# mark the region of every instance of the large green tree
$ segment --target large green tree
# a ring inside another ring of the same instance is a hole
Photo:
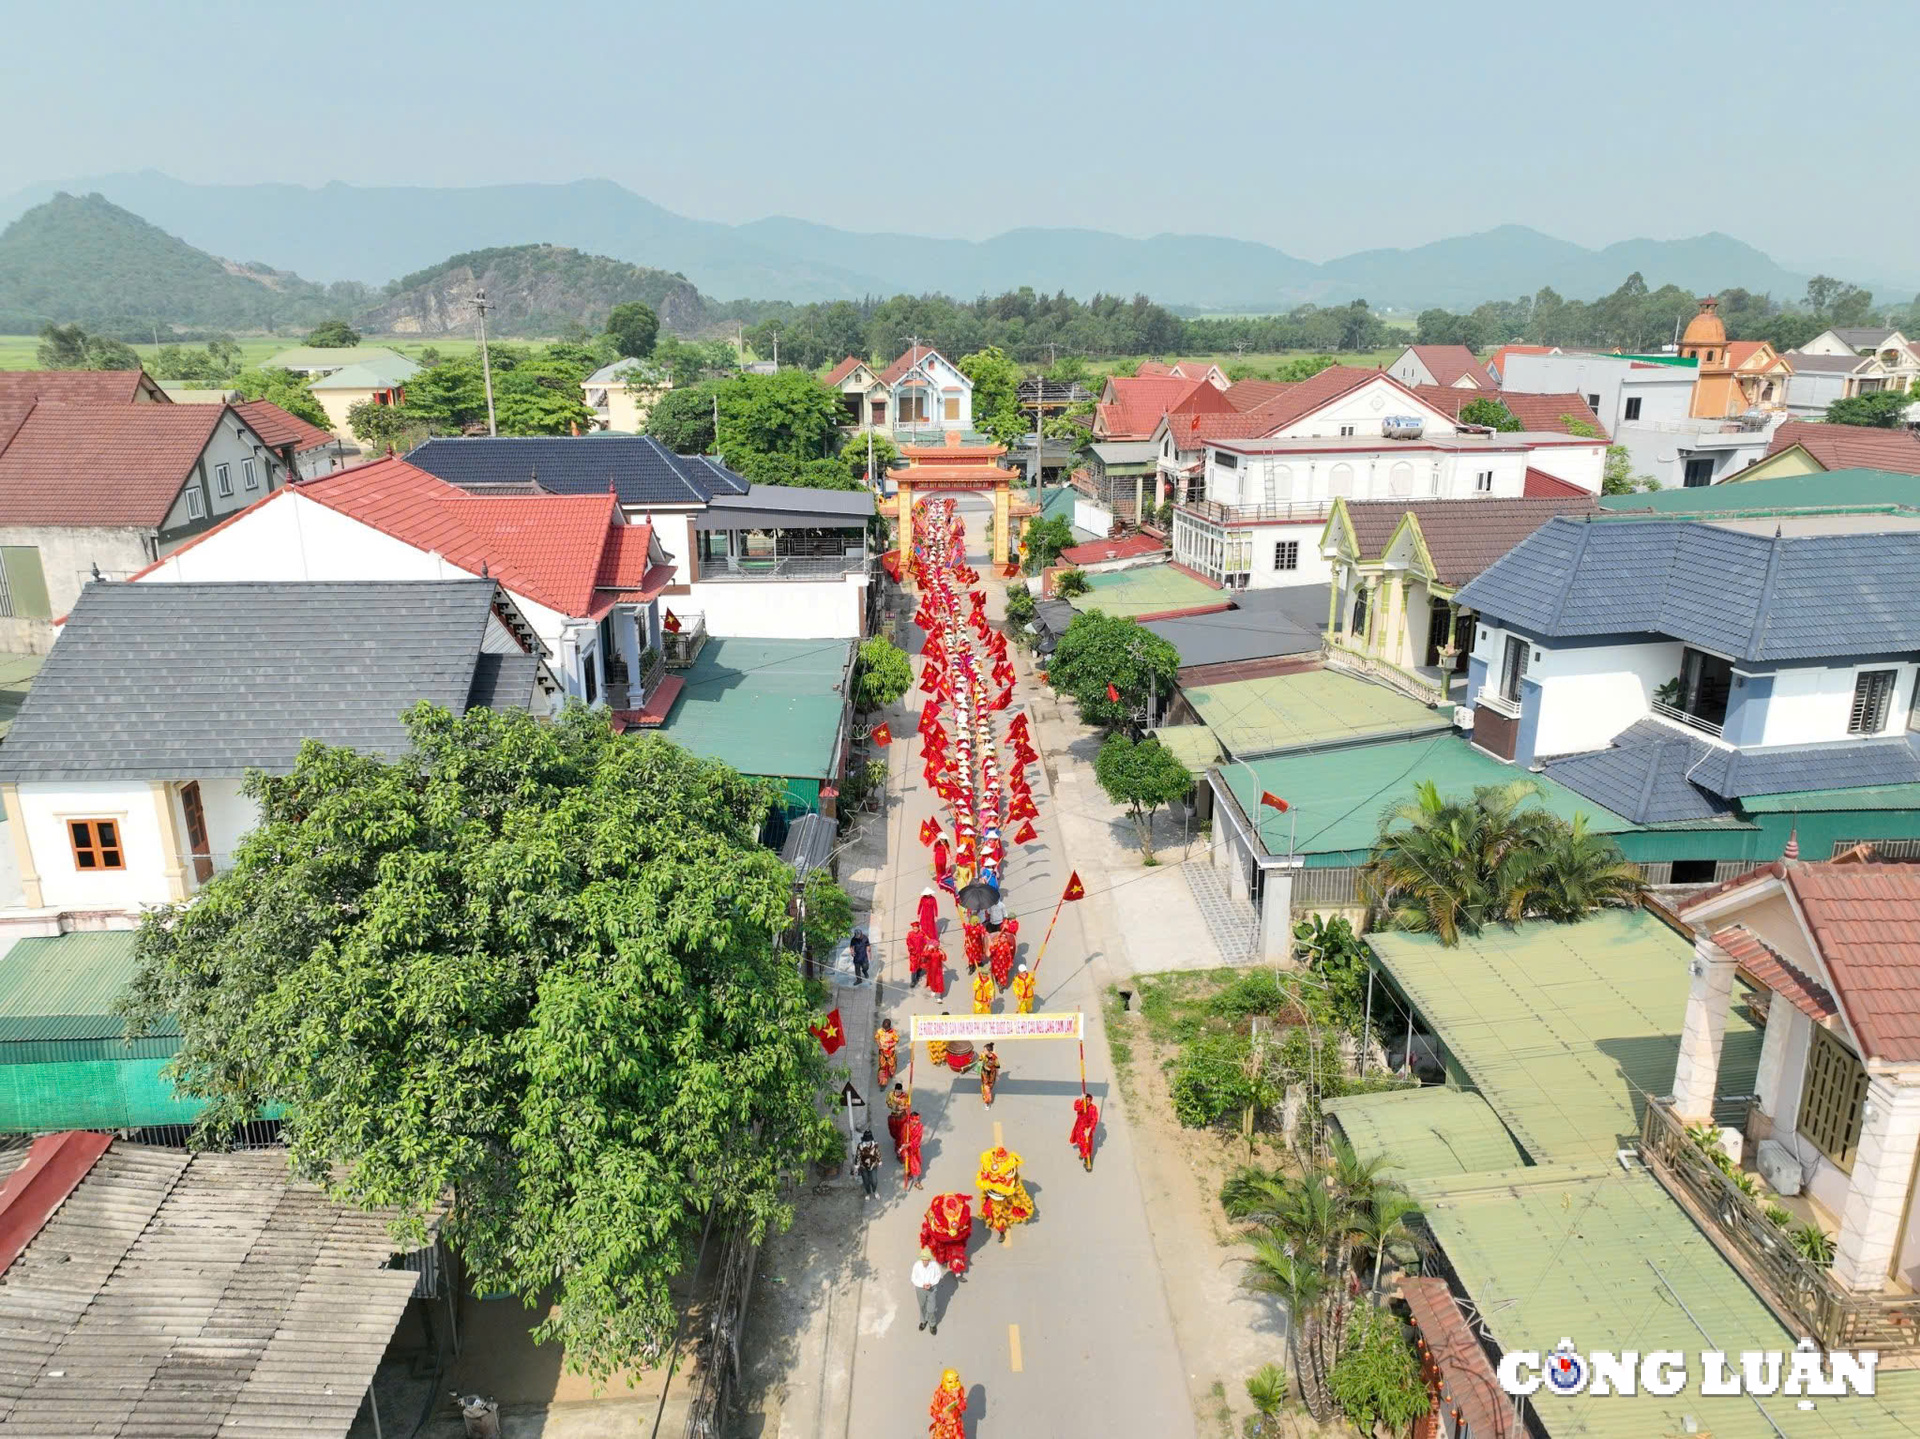
[[[612,306],[606,328],[621,356],[644,359],[653,353],[659,333],[659,321],[656,312],[644,302],[634,301]]]
[[[1095,759],[1095,778],[1110,801],[1125,807],[1134,826],[1144,862],[1154,864],[1152,819],[1159,808],[1182,799],[1194,788],[1194,778],[1183,762],[1151,735],[1137,742],[1123,732],[1109,733]]]
[[[334,318],[322,322],[307,335],[306,344],[310,346],[328,348],[357,347],[363,337],[343,318]]]
[[[1904,390],[1894,389],[1868,393],[1832,401],[1823,417],[1827,423],[1897,429],[1904,424],[1907,411],[1916,404],[1916,396]]]
[[[238,370],[225,381],[249,400],[265,399],[294,415],[322,428],[331,428],[331,421],[311,392],[309,378],[288,370],[256,367]]]
[[[1047,668],[1053,688],[1074,698],[1083,722],[1114,731],[1144,711],[1153,696],[1163,706],[1171,700],[1180,663],[1177,649],[1169,642],[1128,618],[1109,615],[1095,608],[1076,616],[1060,639]],[[1109,684],[1121,696],[1117,702],[1107,697]]]
[[[398,1207],[410,1221],[396,1243],[417,1242],[425,1219],[451,1199],[442,1227],[478,1289],[554,1306],[534,1334],[563,1343],[570,1366],[597,1374],[656,1355],[675,1329],[669,1282],[686,1268],[706,1224],[764,1234],[790,1222],[790,1175],[826,1148],[832,1128],[819,1103],[826,1072],[799,975],[774,942],[790,923],[793,874],[756,840],[776,796],[771,786],[694,757],[658,736],[614,736],[603,716],[575,707],[551,724],[524,713],[474,711],[459,719],[422,704],[408,715],[413,752],[395,761],[309,743],[290,774],[246,781],[261,817],[223,872],[190,902],[150,913],[137,935],[138,972],[126,1005],[131,1034],[174,1020],[182,1037],[171,1068],[181,1089],[209,1101],[201,1126],[210,1136],[279,1105],[291,1163],[344,1203]]]
[[[682,388],[677,387],[659,396],[649,410],[644,430],[675,454],[702,454],[711,452],[714,446],[714,395],[716,381]]]
[[[1025,569],[1028,574],[1038,574],[1056,563],[1061,552],[1075,544],[1072,528],[1066,518],[1058,515],[1029,523],[1024,533]]]
[[[1522,427],[1519,420],[1503,402],[1489,396],[1474,399],[1463,405],[1458,413],[1461,423],[1488,427],[1497,432],[1519,432]]]
[[[839,425],[844,413],[837,394],[810,374],[800,369],[783,369],[771,375],[736,374],[716,386],[719,407],[718,452],[729,459],[739,451],[780,457],[798,463],[830,457],[839,447]]]
[[[1020,371],[1002,349],[991,346],[963,356],[957,366],[973,383],[972,406],[973,428],[994,438],[997,443],[1012,446],[1029,432],[1028,418],[1020,411],[1017,395]]]

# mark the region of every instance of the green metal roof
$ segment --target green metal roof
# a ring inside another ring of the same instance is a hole
[[[1475,787],[1529,779],[1541,786],[1540,804],[1565,819],[1584,812],[1594,832],[1619,833],[1635,830],[1630,822],[1543,775],[1525,773],[1491,757],[1450,732],[1427,738],[1384,741],[1345,749],[1277,755],[1221,766],[1221,774],[1244,812],[1256,823],[1269,854],[1288,854],[1290,822],[1294,828],[1296,852],[1307,856],[1307,864],[1343,865],[1360,861],[1374,842],[1383,811],[1411,798],[1419,781],[1431,779],[1443,795],[1469,795]],[[1258,803],[1263,789],[1289,802],[1293,812],[1285,815]]]
[[[1308,670],[1289,674],[1185,688],[1185,697],[1231,755],[1242,758],[1294,749],[1448,730],[1451,726],[1451,706],[1445,713],[1381,685],[1333,670]]]
[[[698,755],[720,761],[747,775],[825,780],[835,775],[836,743],[846,698],[840,691],[854,641],[843,639],[766,639],[731,637],[708,640],[688,674],[663,730],[670,739]]]
[[[1419,1178],[1510,1169],[1523,1165],[1525,1158],[1491,1107],[1477,1094],[1449,1088],[1428,1087],[1396,1089],[1323,1101],[1323,1111],[1334,1118],[1360,1158],[1385,1157],[1391,1164],[1387,1177],[1404,1184]]]
[[[1616,511],[1654,511],[1662,515],[1720,514],[1800,509],[1906,507],[1920,507],[1920,476],[1863,468],[1854,468],[1740,481],[1737,475],[1717,485],[1602,497],[1601,508]]]
[[[308,387],[313,390],[346,390],[387,388],[402,385],[420,370],[420,366],[402,356],[393,355],[388,358],[378,358],[355,364],[313,380]]]
[[[1200,776],[1223,757],[1218,740],[1205,724],[1187,724],[1161,727],[1151,731],[1164,747],[1180,759],[1193,774]]]
[[[373,362],[406,359],[399,352],[382,346],[330,347],[296,346],[277,352],[266,360],[265,368],[312,369],[337,369]]]
[[[1485,1098],[1534,1162],[1607,1160],[1639,1132],[1646,1096],[1670,1094],[1689,985],[1692,944],[1643,909],[1605,909],[1574,925],[1533,920],[1514,927],[1493,926],[1449,949],[1430,936],[1391,932],[1370,933],[1365,941],[1472,1086]],[[1754,1090],[1762,1034],[1737,1006],[1727,1020],[1718,1087],[1720,1096],[1747,1096]]]
[[[0,655],[0,738],[4,738],[27,693],[45,660],[45,655]]]
[[[1920,784],[1899,784],[1887,786],[1834,790],[1816,790],[1750,796],[1740,799],[1741,808],[1754,813],[1830,811],[1920,811]]]
[[[133,931],[99,931],[20,939],[0,960],[0,1043],[88,1039],[118,1039],[124,1032],[124,1022],[112,1016],[111,1009],[133,978],[136,968]],[[169,1024],[162,1033],[178,1034],[177,1028]]]
[[[1135,617],[1211,607],[1230,608],[1230,596],[1168,564],[1155,564],[1132,569],[1087,575],[1091,590],[1069,602],[1079,611],[1098,609],[1112,616]]]

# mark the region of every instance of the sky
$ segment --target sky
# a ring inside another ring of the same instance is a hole
[[[461,185],[605,177],[686,216],[737,222],[781,214],[849,228],[978,238],[1023,225],[1223,235],[1267,243],[1311,261],[1521,223],[1587,246],[1725,230],[1793,266],[1904,269],[1920,212],[1911,66],[1920,8],[1855,0],[1545,5],[1182,0],[980,0],[902,7],[774,0],[552,7],[490,0],[287,4],[0,3],[9,56],[0,125],[23,143],[0,147],[0,191],[150,167],[190,181]]]

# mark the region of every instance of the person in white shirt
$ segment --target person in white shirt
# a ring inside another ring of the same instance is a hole
[[[919,1260],[912,1268],[909,1278],[915,1289],[920,1318],[919,1328],[937,1335],[936,1302],[937,1289],[945,1270],[935,1261],[931,1248],[922,1247]]]

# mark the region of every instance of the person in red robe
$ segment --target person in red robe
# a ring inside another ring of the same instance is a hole
[[[974,969],[984,960],[986,953],[986,936],[984,927],[979,923],[969,920],[963,924],[964,958],[970,970]]]
[[[919,983],[926,970],[926,938],[917,921],[909,927],[906,940],[910,967],[910,988]]]
[[[996,985],[1003,990],[1010,986],[1016,954],[1018,921],[1010,917],[1004,922],[1000,931],[994,938],[990,953],[991,972]]]
[[[923,1166],[921,1147],[924,1135],[924,1124],[917,1110],[910,1110],[902,1124],[898,1152],[903,1168],[903,1187],[923,1188],[922,1178]]]
[[[967,1400],[963,1385],[956,1371],[946,1369],[933,1395],[929,1408],[929,1439],[965,1439]]]
[[[947,992],[946,957],[942,948],[936,943],[930,942],[925,946],[924,953],[925,971],[929,989],[936,998],[944,998]]]
[[[1075,1118],[1070,1135],[1070,1142],[1078,1152],[1086,1170],[1090,1173],[1093,1162],[1094,1143],[1099,1121],[1099,1109],[1089,1095],[1084,1093],[1074,1101]]]
[[[906,1117],[911,1107],[910,1099],[900,1082],[896,1082],[886,1097],[887,1117],[887,1129],[897,1152],[902,1136],[902,1129]]]
[[[930,940],[936,938],[938,933],[938,907],[936,891],[930,886],[923,890],[918,902],[917,913],[917,920],[924,933]]]
[[[951,868],[951,849],[944,836],[933,841],[933,867],[936,881],[942,881],[946,879]]]

